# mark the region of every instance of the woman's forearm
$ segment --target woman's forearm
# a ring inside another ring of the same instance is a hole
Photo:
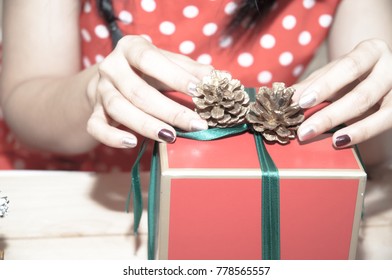
[[[88,100],[86,90],[89,82],[96,72],[96,67],[92,67],[71,77],[51,78],[38,78],[26,81],[17,85],[3,98],[2,103],[4,117],[20,141],[31,147],[58,153],[75,154],[87,151],[93,147],[97,143],[86,131],[86,123],[92,111],[91,105]]]

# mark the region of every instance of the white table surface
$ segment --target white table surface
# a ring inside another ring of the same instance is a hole
[[[0,221],[0,250],[4,250],[6,259],[147,259],[147,214],[143,213],[139,235],[136,239],[132,232],[133,219],[132,214],[124,211],[126,199],[130,184],[130,175],[126,173],[98,174],[85,172],[31,171],[0,171],[0,196],[6,195],[10,201],[10,210],[8,215]],[[368,182],[365,200],[365,212],[364,219],[361,224],[357,253],[357,259],[392,259],[392,167],[386,167],[378,171],[377,179]],[[142,174],[145,182],[148,174]]]

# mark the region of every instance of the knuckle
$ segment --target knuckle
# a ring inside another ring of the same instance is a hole
[[[361,59],[358,57],[352,54],[347,56],[344,59],[344,64],[345,72],[350,75],[351,75],[352,79],[356,79],[358,77],[362,75],[362,66]]]
[[[369,127],[365,126],[366,127],[363,127],[361,131],[360,142],[370,139],[372,137],[371,134]]]
[[[104,79],[100,78],[96,85],[95,90],[101,94],[106,93],[108,90],[108,84]],[[94,90],[94,88],[91,89]]]
[[[147,120],[147,119],[144,118],[140,120],[140,131],[136,131],[151,138],[152,138],[156,135],[153,135],[152,131],[151,133],[152,127],[154,127],[152,122]],[[151,135],[148,134],[152,133],[151,134]]]
[[[90,105],[94,105],[92,104],[96,103],[96,96],[98,85],[99,77],[98,75],[94,77],[88,82],[86,90],[87,97],[90,103]]]
[[[86,125],[86,129],[89,134],[95,137],[96,137],[97,132],[98,128],[99,124],[98,126],[99,120],[93,114],[88,120]]]
[[[140,70],[145,69],[147,69],[150,65],[150,63],[149,62],[155,51],[155,50],[149,47],[141,47],[139,48],[133,52],[132,57],[133,61],[132,62],[133,66],[134,66]]]
[[[145,96],[141,90],[133,89],[128,93],[127,98],[131,103],[140,108],[142,108],[149,105],[149,104],[148,100],[146,100]]]
[[[143,69],[149,65],[148,60],[155,51],[154,46],[149,42],[144,37],[136,35],[127,35],[120,39],[117,45],[115,51],[119,50],[127,56],[130,60],[130,64],[135,67],[139,69]]]
[[[203,68],[203,70],[208,73],[211,73],[214,69],[215,68],[211,65],[203,65],[204,70]]]
[[[113,94],[108,97],[104,99],[103,104],[105,109],[109,115],[115,115],[118,110],[117,110],[120,105],[122,101],[122,99],[120,96]]]
[[[144,37],[137,35],[125,35],[119,40],[115,48],[115,49],[119,49],[123,50],[133,46],[136,45],[136,46],[141,43],[146,43],[147,41]]]
[[[352,104],[352,108],[355,112],[355,116],[360,116],[364,114],[376,103],[373,95],[365,92],[352,92],[353,97],[354,96]]]
[[[111,76],[112,70],[113,72],[113,67],[111,62],[110,59],[110,54],[108,57],[99,63],[97,68],[100,75],[101,76]]]
[[[175,126],[180,126],[181,123],[183,123],[185,118],[186,118],[187,114],[187,109],[183,108],[182,108],[172,114],[170,118],[170,123]]]
[[[338,125],[334,120],[333,116],[332,116],[329,114],[322,114],[324,115],[320,116],[320,122],[321,130],[319,131],[325,131],[334,127],[337,125]]]
[[[362,42],[359,44],[366,50],[370,52],[375,52],[373,51],[379,52],[383,52],[389,49],[389,48],[388,44],[384,41],[380,39],[370,39]]]

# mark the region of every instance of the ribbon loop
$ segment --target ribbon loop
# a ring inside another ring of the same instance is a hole
[[[241,124],[232,127],[224,128],[211,128],[206,130],[190,132],[185,132],[177,131],[177,136],[180,137],[190,139],[203,141],[207,141],[214,140],[230,136],[232,136],[240,134],[249,130],[249,126],[246,124]]]

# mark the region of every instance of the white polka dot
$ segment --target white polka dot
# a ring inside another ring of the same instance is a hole
[[[332,22],[332,16],[327,14],[323,14],[325,15],[321,15],[319,19],[319,23],[322,27],[326,28],[330,26]]]
[[[315,4],[315,0],[303,0],[303,4],[304,8],[309,9],[311,9]]]
[[[81,32],[82,37],[84,41],[89,42],[91,41],[91,36],[89,32],[85,29],[82,29]]]
[[[296,24],[296,18],[294,16],[290,15],[286,16],[285,16],[282,22],[283,27],[288,30],[290,30],[294,28]]]
[[[156,8],[156,2],[153,0],[142,0],[141,2],[141,6],[144,11],[149,12],[153,12]]]
[[[265,84],[269,84],[267,83],[271,82],[272,78],[272,73],[268,71],[263,71],[258,74],[257,79],[260,83]]]
[[[83,10],[86,14],[87,13],[91,12],[92,9],[91,4],[90,2],[86,2],[83,8]]]
[[[195,48],[195,44],[191,41],[185,41],[181,43],[179,47],[180,52],[184,54],[189,54],[193,52]]]
[[[232,15],[235,11],[237,7],[237,3],[233,2],[228,2],[230,3],[227,3],[224,9],[224,10],[227,15]]]
[[[293,71],[293,76],[297,77],[301,75],[304,69],[303,65],[299,65],[295,67]]]
[[[102,62],[104,60],[104,56],[103,56],[99,54],[95,56],[95,61],[98,63]]]
[[[262,36],[260,40],[260,44],[263,48],[268,49],[270,49],[274,47],[276,43],[275,37],[273,35],[269,34],[266,34]]]
[[[302,45],[306,45],[309,44],[312,38],[311,34],[307,31],[302,31],[304,32],[301,32],[298,39],[300,44]]]
[[[214,23],[208,23],[204,25],[202,31],[205,36],[211,36],[216,33],[216,32],[218,28],[218,26]]]
[[[145,34],[141,34],[140,36],[147,40],[147,41],[152,42],[152,39],[149,35]]]
[[[95,28],[95,33],[99,38],[104,39],[109,37],[109,32],[106,26],[104,25],[97,25]]]
[[[83,64],[84,68],[88,68],[92,65],[90,61],[87,57],[84,57],[82,63],[83,61]]]
[[[252,65],[254,60],[253,56],[249,53],[243,53],[239,55],[237,60],[240,66],[244,67],[248,67]]]
[[[291,64],[293,60],[293,57],[292,53],[288,52],[283,52],[279,57],[279,63],[283,66],[287,66]]]
[[[159,28],[162,34],[168,35],[172,35],[175,31],[176,27],[175,27],[174,23],[167,21],[165,21],[160,24]]]
[[[131,13],[127,11],[124,10],[119,13],[119,18],[123,23],[128,24],[132,23],[133,19],[133,17]]]
[[[225,36],[221,38],[219,42],[219,46],[223,48],[226,48],[233,44],[233,38],[230,36]]]
[[[187,18],[194,18],[199,14],[199,10],[196,6],[190,5],[192,6],[188,6],[183,9],[183,15]]]
[[[208,65],[212,63],[212,57],[208,54],[204,54],[200,55],[197,59],[197,60],[199,63]]]

